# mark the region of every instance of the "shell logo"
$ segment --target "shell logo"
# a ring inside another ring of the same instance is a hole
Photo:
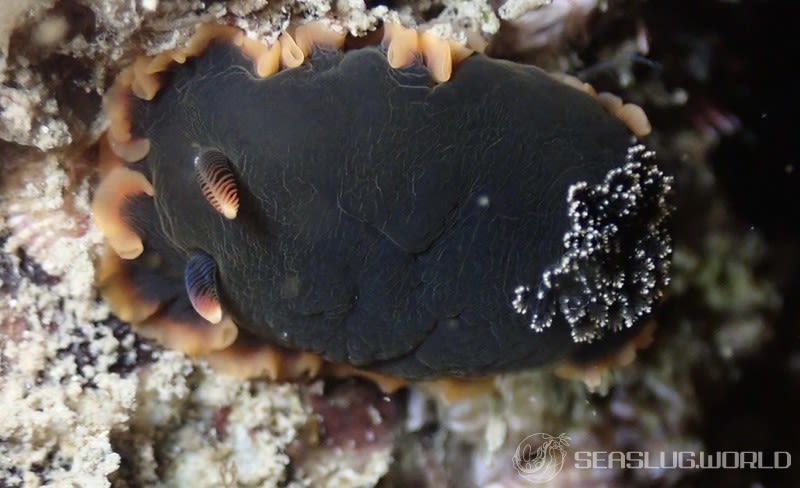
[[[551,481],[561,472],[567,455],[566,450],[570,439],[565,433],[555,436],[545,433],[537,433],[528,436],[521,441],[512,459],[515,467],[521,477],[532,483],[545,483]]]

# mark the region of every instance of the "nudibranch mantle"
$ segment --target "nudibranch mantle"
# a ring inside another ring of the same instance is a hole
[[[171,63],[155,60],[157,87],[129,78],[114,95],[109,139],[118,161],[98,189],[93,211],[112,248],[101,267],[100,286],[119,315],[162,341],[197,355],[234,358],[237,347],[248,371],[280,377],[324,371],[326,363],[408,379],[479,376],[537,366],[563,359],[584,360],[609,356],[631,339],[668,282],[671,242],[668,228],[670,177],[664,175],[634,134],[649,131],[638,107],[622,104],[618,98],[559,80],[536,68],[464,52],[443,41],[432,49],[430,39],[400,45],[412,31],[389,29],[396,41],[344,51],[283,36],[279,47],[261,51],[255,63],[240,35],[224,29],[197,53]],[[296,362],[285,372],[278,363],[288,357]]]

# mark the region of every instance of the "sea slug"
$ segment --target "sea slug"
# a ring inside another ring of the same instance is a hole
[[[641,109],[571,78],[552,75],[537,68],[491,58],[428,34],[387,23],[380,43],[350,47],[354,40],[316,22],[295,28],[270,45],[249,38],[235,27],[203,26],[185,48],[140,60],[121,74],[105,99],[109,118],[107,172],[95,196],[93,214],[108,243],[98,283],[117,314],[145,334],[239,374],[291,378],[320,374],[362,374],[415,380],[477,377],[568,360],[586,362],[609,357],[632,340],[667,285],[671,252],[669,195],[671,182],[639,139],[651,130]]]

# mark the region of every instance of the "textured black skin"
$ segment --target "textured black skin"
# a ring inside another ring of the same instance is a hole
[[[241,328],[272,342],[319,353],[327,359],[409,378],[481,375],[536,366],[568,356],[576,350],[564,322],[538,333],[530,329],[530,316],[516,313],[511,305],[514,288],[521,284],[537,285],[545,268],[559,260],[568,223],[565,196],[570,185],[579,181],[599,183],[610,169],[621,165],[631,141],[630,131],[589,96],[554,80],[538,69],[474,55],[460,64],[451,81],[436,85],[421,64],[398,70],[391,68],[378,47],[342,52],[315,51],[309,63],[260,81],[252,75],[252,64],[230,45],[214,44],[203,56],[171,69],[154,101],[133,103],[134,132],[151,140],[151,152],[143,162],[133,163],[154,182],[156,219],[147,219],[154,209],[129,208],[148,250],[173,245],[164,261],[166,283],[157,286],[181,294],[183,261],[193,251],[203,251],[216,259],[222,305]],[[219,149],[232,160],[242,202],[237,219],[225,220],[203,198],[192,162],[203,148]],[[602,339],[588,345],[600,356],[620,341]],[[188,301],[183,293],[171,307],[184,310]],[[480,205],[482,195],[489,198],[489,206]]]

